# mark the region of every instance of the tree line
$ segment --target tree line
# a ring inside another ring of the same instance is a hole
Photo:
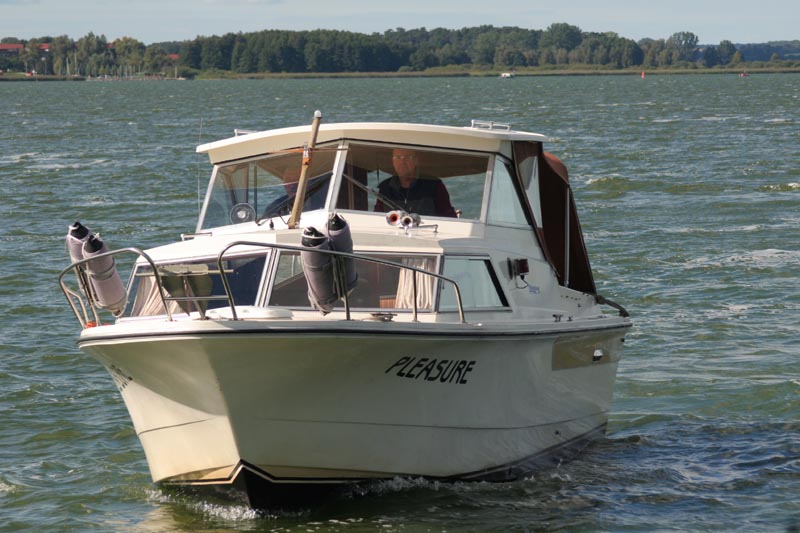
[[[510,69],[532,67],[566,68],[580,66],[620,69],[632,67],[653,68],[693,68],[737,65],[751,58],[763,61],[800,58],[800,41],[737,46],[727,39],[714,46],[698,46],[698,36],[690,32],[678,32],[666,39],[643,39],[637,42],[613,33],[584,32],[579,27],[565,23],[554,23],[544,30],[488,26],[457,29],[395,29],[380,33],[366,34],[333,30],[292,31],[276,30],[197,37],[188,41],[157,43],[147,46],[134,38],[126,37],[110,42],[104,36],[91,33],[75,41],[66,36],[39,38],[25,41],[4,37],[0,42],[23,44],[18,54],[0,53],[0,68],[70,76],[192,75],[196,71],[228,71],[241,74],[274,72],[303,73],[423,71],[439,67],[465,69]]]
[[[168,70],[173,70],[178,65],[177,56],[168,54],[160,45],[146,46],[138,40],[126,36],[109,43],[104,35],[97,35],[90,33],[76,41],[66,36],[51,37],[47,36],[24,41],[14,38],[5,38],[0,40],[0,44],[23,45],[14,52],[4,51],[0,56],[0,70],[13,70],[63,76],[127,76],[164,74]]]

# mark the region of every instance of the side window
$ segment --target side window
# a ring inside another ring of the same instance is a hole
[[[534,214],[535,222],[538,227],[542,227],[542,221],[539,184],[538,162],[538,158],[533,157],[527,159],[521,167],[521,172],[523,172],[523,180],[526,190],[526,194]]]
[[[501,158],[497,156],[494,166],[489,204],[488,223],[501,225],[528,226],[519,198],[506,162]]]
[[[508,303],[499,287],[499,282],[492,268],[489,260],[480,258],[445,257],[443,275],[458,283],[463,309],[468,310],[508,308]],[[452,284],[446,282],[442,282],[443,288],[439,308],[439,310],[457,310],[457,302]]]

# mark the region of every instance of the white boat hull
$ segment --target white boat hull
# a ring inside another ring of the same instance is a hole
[[[196,484],[232,484],[243,471],[272,483],[337,483],[397,476],[420,476],[451,479],[512,479],[530,471],[533,464],[602,433],[606,423],[623,335],[628,326],[574,332],[427,334],[377,325],[372,331],[287,331],[278,326],[234,330],[218,327],[206,332],[98,338],[84,337],[81,345],[107,367],[119,387],[145,451],[154,481]]]

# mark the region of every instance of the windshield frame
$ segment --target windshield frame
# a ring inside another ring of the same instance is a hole
[[[455,221],[484,222],[486,216],[493,168],[495,163],[495,153],[489,152],[403,143],[399,142],[387,142],[356,139],[345,139],[342,144],[340,157],[336,168],[337,172],[329,205],[335,206],[336,211],[358,213],[379,213],[374,210],[375,201],[378,197],[378,183],[374,183],[368,176],[366,184],[370,190],[367,194],[367,209],[354,209],[338,206],[342,201],[342,188],[346,186],[349,179],[344,177],[345,171],[351,160],[350,155],[353,145],[389,152],[395,149],[418,152],[430,156],[438,154],[467,158],[478,158],[486,160],[486,167],[482,174],[482,181],[480,185],[474,184],[475,188],[480,190],[480,203],[473,204],[470,217],[465,214],[456,218],[438,215],[422,215],[426,218],[430,217]],[[380,181],[391,176],[392,172],[386,172],[385,168],[368,169],[369,176],[376,171]],[[449,183],[451,188],[455,183],[447,180],[458,179],[464,179],[478,174],[466,174],[462,176],[445,176],[440,179],[445,185]],[[452,190],[448,192],[453,200],[457,204],[457,195]],[[454,204],[456,211],[462,211],[459,206]]]
[[[214,165],[196,227],[198,233],[212,229],[278,217],[288,218],[292,208],[302,161],[302,147],[219,163]],[[336,141],[319,145],[311,164],[303,212],[328,208],[333,180],[337,174],[337,161],[340,142]],[[228,179],[230,183],[221,185],[223,179]]]

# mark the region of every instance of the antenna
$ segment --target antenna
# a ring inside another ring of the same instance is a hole
[[[198,157],[197,162],[196,174],[197,176],[197,201],[198,217],[198,221],[202,210],[202,203],[200,191],[201,191],[200,178],[200,160]],[[200,127],[198,135],[198,145],[202,143],[202,139],[203,119],[204,118],[200,117]]]

